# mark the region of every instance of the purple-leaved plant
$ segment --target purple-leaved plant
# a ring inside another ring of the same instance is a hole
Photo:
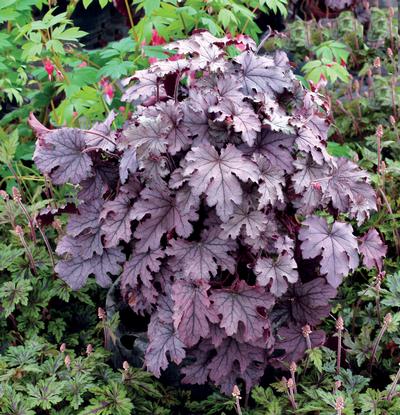
[[[59,276],[74,289],[80,289],[92,274],[103,288],[112,284],[111,275],[119,276],[121,293],[136,313],[150,315],[145,364],[158,377],[171,361],[182,365],[183,383],[213,382],[229,395],[238,380],[244,381],[248,391],[259,380],[268,364],[281,366],[299,360],[307,349],[324,343],[324,332],[314,328],[329,312],[329,304],[343,278],[358,266],[361,251],[366,266],[382,265],[383,244],[375,230],[358,239],[349,220],[362,224],[376,208],[374,192],[365,173],[348,159],[331,157],[326,150],[328,125],[325,115],[326,103],[318,93],[304,90],[292,73],[285,53],[279,51],[273,56],[258,56],[252,39],[246,39],[246,50],[233,58],[228,55],[236,41],[226,38],[218,39],[206,32],[198,32],[188,39],[168,44],[167,48],[181,55],[181,59],[159,61],[124,82],[127,87],[123,99],[132,103],[137,109],[122,130],[112,131],[112,116],[88,130],[65,128],[49,131],[32,116],[30,122],[38,137],[34,159],[39,169],[58,185],[68,182],[79,186],[77,213],[70,214],[65,236],[58,242],[57,251],[61,258],[56,267]],[[320,210],[330,214],[321,216]]]

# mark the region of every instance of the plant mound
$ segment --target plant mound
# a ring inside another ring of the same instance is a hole
[[[34,159],[39,169],[56,185],[67,183],[79,185],[77,213],[70,215],[65,236],[58,242],[57,253],[64,258],[55,266],[59,276],[74,289],[80,289],[92,274],[103,288],[113,283],[110,275],[119,275],[122,295],[136,313],[150,316],[145,366],[157,376],[172,362],[183,363],[184,383],[213,382],[228,394],[240,378],[249,390],[262,376],[268,364],[281,366],[299,360],[307,349],[324,343],[324,332],[313,328],[329,313],[329,304],[343,278],[359,265],[359,253],[363,253],[366,267],[380,266],[384,248],[375,229],[357,239],[349,220],[362,224],[376,208],[374,191],[368,182],[367,174],[348,159],[330,157],[326,148],[328,124],[326,118],[327,103],[317,93],[304,90],[292,73],[286,54],[280,51],[273,56],[259,56],[254,42],[247,37],[218,39],[206,32],[198,32],[188,39],[165,45],[174,57],[156,62],[122,83],[127,86],[123,98],[137,108],[122,130],[112,131],[113,114],[90,130],[66,128],[48,130],[31,115],[30,123],[38,137]]]

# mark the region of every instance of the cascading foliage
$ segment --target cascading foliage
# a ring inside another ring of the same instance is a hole
[[[123,99],[134,104],[136,110],[122,130],[112,131],[113,114],[89,131],[69,128],[48,130],[31,115],[30,122],[38,137],[34,159],[39,169],[57,185],[71,183],[79,186],[77,213],[70,215],[65,236],[58,242],[57,251],[60,257],[55,271],[74,289],[80,289],[92,274],[103,288],[113,283],[110,275],[119,276],[122,295],[136,313],[150,316],[145,364],[157,376],[172,361],[183,366],[183,383],[213,382],[229,394],[234,384],[242,379],[248,391],[260,379],[268,364],[281,366],[299,360],[307,348],[324,343],[324,332],[313,328],[329,313],[329,304],[343,278],[358,266],[360,252],[367,267],[381,267],[385,248],[374,228],[357,239],[349,220],[362,224],[376,208],[375,195],[366,173],[350,160],[329,156],[326,147],[328,124],[326,118],[327,104],[318,93],[305,90],[294,77],[285,53],[279,51],[273,56],[259,56],[251,39],[215,38],[207,32],[198,32],[188,39],[166,45],[174,58],[155,62],[149,69],[138,71],[123,84],[127,87]]]

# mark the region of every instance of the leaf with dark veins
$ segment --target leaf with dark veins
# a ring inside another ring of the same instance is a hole
[[[208,365],[210,372],[210,379],[217,382],[221,380],[232,371],[235,361],[239,364],[241,372],[244,372],[251,363],[255,361],[260,362],[264,362],[264,350],[261,348],[255,347],[245,343],[241,343],[233,338],[225,338],[221,345],[217,349],[216,347],[217,352],[216,356],[212,359]]]
[[[324,278],[317,278],[306,283],[298,282],[290,286],[286,294],[281,299],[281,303],[278,304],[278,314],[284,314],[287,321],[294,321],[302,325],[308,324],[312,325],[316,325],[320,323],[322,319],[328,316],[331,308],[330,301],[335,298],[337,294],[337,290],[327,283]]]
[[[321,255],[321,273],[326,274],[328,282],[335,288],[340,284],[343,277],[347,276],[350,271],[355,269],[358,265],[359,261],[357,240],[353,233],[352,226],[348,223],[335,221],[332,226],[328,225],[326,219],[316,216],[311,216],[304,221],[299,232],[299,240],[302,241],[301,248],[304,259],[314,258]]]
[[[139,239],[136,245],[138,252],[144,252],[148,249],[157,249],[160,245],[161,238],[164,234],[173,230],[181,237],[187,237],[192,233],[193,227],[189,221],[196,221],[198,216],[195,211],[190,211],[186,213],[181,212],[177,207],[175,197],[171,195],[167,187],[161,185],[155,189],[145,188],[142,192],[140,198],[135,204],[132,213],[132,218],[136,219],[141,221],[134,234],[135,238]],[[142,220],[146,216],[151,216]]]
[[[105,249],[102,255],[94,255],[92,258],[85,260],[80,257],[76,256],[71,259],[63,260],[59,261],[56,265],[55,270],[59,275],[73,290],[77,290],[83,287],[85,284],[89,275],[94,274],[97,282],[101,287],[105,288],[110,286],[112,282],[111,278],[108,275],[108,273],[115,275],[121,271],[121,263],[125,262],[126,258],[122,252],[121,248],[113,248],[111,249]]]
[[[167,255],[173,257],[169,262],[172,268],[176,271],[182,272],[185,277],[192,280],[203,280],[208,281],[211,276],[217,276],[218,266],[223,270],[227,270],[232,273],[235,267],[235,262],[233,257],[227,252],[233,252],[236,248],[236,242],[230,240],[228,241],[223,240],[218,236],[219,232],[218,227],[203,233],[202,240],[198,242],[194,241],[188,241],[181,239],[172,240],[166,250]]]
[[[134,76],[127,78],[122,81],[122,86],[126,86],[133,80],[137,81],[134,84],[127,88],[123,95],[121,99],[122,101],[133,102],[140,99],[144,100],[145,99],[157,95],[157,88],[160,95],[165,93],[162,83],[158,81],[158,77],[157,75],[146,70],[139,70],[141,71],[136,71]]]
[[[387,250],[387,246],[383,243],[381,238],[379,234],[375,228],[371,228],[364,235],[359,238],[359,250],[362,255],[363,263],[366,268],[371,269],[375,267],[379,270],[381,270],[383,266],[383,260],[386,256]]]
[[[251,341],[256,339],[262,337],[264,328],[266,322],[256,308],[270,309],[274,303],[274,298],[261,287],[253,286],[249,286],[245,281],[239,281],[234,288],[228,289],[214,289],[210,298],[214,305],[215,311],[222,316],[221,322],[220,326],[225,329],[227,335],[231,336],[238,332],[240,321],[244,326],[244,337],[245,341]]]
[[[244,203],[240,206],[236,206],[233,214],[229,219],[229,220],[221,225],[222,230],[219,236],[223,239],[227,239],[230,238],[234,240],[238,237],[243,229],[243,233],[251,238],[257,239],[265,229],[268,219],[264,213],[258,210],[252,209]]]
[[[40,172],[49,175],[53,183],[58,185],[68,183],[77,184],[93,175],[92,167],[93,163],[89,154],[83,151],[86,149],[85,133],[79,129],[67,128],[62,128],[57,130],[50,130],[41,139],[37,141],[33,159]]]
[[[256,141],[253,147],[249,147],[245,145],[242,148],[245,154],[259,154],[264,156],[275,167],[283,170],[288,174],[292,173],[294,169],[293,164],[294,160],[292,154],[293,148],[294,136],[281,133],[275,133],[263,128],[261,132],[257,137]]]
[[[263,156],[255,153],[254,158],[259,168],[261,182],[258,188],[260,195],[258,207],[259,210],[263,209],[269,205],[274,206],[277,201],[284,202],[283,187],[285,184],[285,176],[282,170],[273,166],[271,162]]]
[[[170,126],[169,131],[166,137],[169,152],[173,155],[177,154],[180,150],[186,150],[190,145],[192,141],[190,138],[191,133],[187,125],[183,123],[184,112],[182,107],[180,104],[170,100],[170,101],[159,103],[156,107],[157,109]]]
[[[137,252],[134,250],[131,254],[130,259],[124,264],[124,268],[121,277],[121,288],[129,286],[133,288],[137,286],[139,277],[144,286],[150,287],[155,273],[160,272],[161,260],[165,255],[163,251],[159,250],[144,252]]]
[[[297,264],[292,255],[286,252],[283,254],[279,255],[276,259],[263,257],[258,258],[254,270],[257,277],[257,283],[261,286],[266,286],[273,280],[269,291],[277,297],[281,296],[288,290],[288,283],[295,283],[298,279]]]
[[[325,162],[330,162],[331,158],[327,152],[325,144],[321,142],[321,139],[317,136],[314,133],[309,127],[303,126],[298,132],[296,139],[296,144],[299,149],[300,150],[310,154],[312,158],[316,163],[321,165]]]
[[[78,206],[79,213],[70,215],[69,221],[67,225],[67,231],[69,235],[73,236],[77,236],[83,232],[89,229],[96,229],[100,226],[101,222],[100,214],[103,208],[104,204],[103,199],[95,199],[88,203],[84,203]]]
[[[139,125],[132,124],[124,133],[127,143],[136,149],[136,153],[139,160],[143,158],[147,158],[150,154],[158,155],[166,152],[167,146],[167,137],[169,126],[160,115],[155,118],[141,117],[139,121]]]
[[[110,247],[117,246],[121,240],[128,242],[131,238],[131,222],[133,219],[133,214],[130,197],[127,194],[120,192],[115,199],[106,202],[100,216],[104,221],[102,227],[105,234],[105,246]]]
[[[114,135],[116,134],[111,134],[111,125],[117,115],[112,109],[108,115],[104,122],[99,122],[95,123],[89,131],[85,135],[85,139],[88,147],[93,147],[98,148],[102,150],[112,152],[115,148],[116,144]]]
[[[179,338],[175,332],[172,323],[169,324],[162,321],[156,313],[152,315],[148,329],[149,343],[145,355],[145,363],[148,369],[157,377],[161,377],[161,371],[167,368],[169,362],[168,358],[172,361],[177,364],[181,363],[186,354],[184,349],[185,345]]]
[[[297,171],[292,175],[292,180],[294,187],[296,193],[301,194],[307,189],[314,184],[319,184],[319,180],[328,176],[329,170],[325,164],[321,165],[316,163],[309,155],[305,158],[299,158],[295,160],[293,164],[296,168]]]
[[[135,173],[138,167],[138,164],[136,156],[136,151],[134,147],[128,147],[123,153],[120,162],[119,170],[121,183],[123,184],[127,181],[129,174],[130,173]]]
[[[205,96],[196,90],[191,90],[190,92],[189,99],[184,102],[183,107],[184,115],[183,126],[189,130],[191,136],[197,136],[196,143],[201,143],[206,142],[211,139],[209,132],[209,115],[208,111],[210,107],[216,104],[217,100],[216,96],[209,94]]]
[[[253,162],[245,157],[236,147],[230,144],[218,154],[214,147],[208,144],[205,144],[200,147],[194,147],[186,156],[187,165],[184,170],[184,176],[190,176],[189,183],[192,188],[193,194],[198,195],[206,193],[208,207],[216,206],[216,210],[219,217],[223,220],[227,220],[234,210],[234,204],[240,205],[242,201],[242,191],[239,179],[243,181],[252,180],[250,181],[257,182],[259,178],[259,173],[257,165]]]
[[[56,253],[59,255],[69,254],[75,256],[81,256],[84,260],[92,258],[94,254],[98,255],[102,255],[104,248],[102,242],[102,236],[103,234],[100,228],[99,228],[93,232],[88,232],[81,234],[77,237],[73,237],[69,235],[65,235],[57,244]]]
[[[243,83],[243,92],[247,95],[251,96],[258,92],[266,92],[273,96],[281,93],[286,89],[290,89],[292,86],[292,81],[285,75],[285,71],[280,67],[275,64],[273,58],[265,56],[258,56],[251,52],[247,51],[235,58],[235,61],[241,65],[241,69],[239,73],[240,79]]]
[[[243,141],[247,143],[249,146],[253,146],[254,143],[257,136],[257,132],[261,132],[261,122],[250,105],[244,102],[243,102],[238,105],[230,99],[225,99],[210,108],[208,111],[221,114],[216,119],[219,121],[224,121],[228,118],[232,124],[233,128],[235,132],[241,133]]]
[[[210,330],[209,326],[209,322],[218,322],[219,320],[212,308],[207,292],[210,286],[202,281],[195,282],[179,279],[172,285],[172,298],[174,302],[173,317],[174,326],[181,340],[189,347],[194,346],[202,338],[206,338],[209,334]]]

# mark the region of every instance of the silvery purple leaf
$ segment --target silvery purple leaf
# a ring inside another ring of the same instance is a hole
[[[147,70],[143,70],[139,71],[136,71],[134,76],[127,78],[122,81],[123,86],[127,85],[133,80],[136,82],[126,90],[123,95],[121,99],[122,101],[133,102],[137,100],[142,99],[143,100],[152,96],[157,96],[157,90],[160,95],[165,93],[162,83],[158,81],[158,76],[152,73]]]
[[[241,133],[242,140],[248,144],[251,147],[254,143],[257,136],[257,132],[261,132],[261,122],[250,105],[244,102],[239,105],[229,99],[225,99],[210,108],[208,111],[221,114],[217,118],[218,121],[223,121],[228,118],[231,125],[232,125],[235,132]]]
[[[371,269],[375,267],[379,270],[381,270],[383,266],[383,259],[385,258],[387,250],[387,246],[383,243],[381,238],[379,234],[375,228],[371,228],[364,235],[359,238],[359,250],[362,255],[363,264],[366,268]]]
[[[254,271],[257,276],[257,283],[261,286],[267,286],[272,281],[269,291],[277,297],[281,296],[288,290],[288,283],[295,283],[298,279],[297,264],[292,255],[286,252],[283,254],[278,256],[276,259],[263,257],[258,258],[255,266]]]
[[[89,259],[93,257],[93,255],[102,255],[104,248],[102,242],[102,236],[103,234],[100,228],[99,228],[93,232],[88,232],[81,234],[77,237],[73,237],[69,235],[65,235],[57,244],[56,253],[59,255],[69,254],[73,256],[81,256],[83,260]]]
[[[363,223],[369,216],[369,212],[377,209],[375,192],[368,182],[368,174],[360,169],[357,165],[346,158],[339,158],[335,160],[335,165],[332,165],[330,173],[326,180],[321,180],[321,186],[323,191],[327,198],[331,199],[333,206],[344,213],[350,209],[353,217],[357,218],[359,224]]]
[[[251,96],[258,92],[266,92],[273,96],[277,93],[281,93],[286,89],[290,89],[292,85],[292,81],[285,76],[285,71],[274,63],[273,58],[264,56],[258,56],[248,51],[235,58],[235,61],[241,65],[241,69],[239,73],[240,80],[243,84],[243,92],[247,95]]]
[[[210,331],[209,326],[210,322],[218,323],[219,319],[211,307],[211,303],[208,296],[209,285],[201,280],[195,282],[179,279],[172,285],[172,298],[174,302],[173,313],[173,317],[174,327],[180,338],[187,347],[194,346],[200,339],[208,336]]]
[[[222,230],[219,236],[223,239],[229,239],[235,240],[243,231],[243,234],[255,239],[259,237],[262,232],[266,229],[266,225],[268,222],[268,217],[261,211],[252,209],[244,203],[240,206],[235,206],[233,215],[226,222],[221,225]]]
[[[210,371],[209,378],[219,384],[234,368],[235,361],[239,364],[240,372],[244,372],[251,363],[255,361],[260,362],[264,362],[264,350],[261,348],[255,347],[245,343],[241,343],[233,338],[226,338],[218,348],[216,348],[217,353],[207,366]]]
[[[336,221],[330,226],[324,218],[316,216],[312,216],[303,221],[298,238],[302,241],[301,248],[304,259],[315,258],[321,255],[321,273],[327,276],[328,282],[335,288],[339,286],[343,277],[347,276],[349,272],[356,269],[359,263],[357,239],[353,234],[353,230],[350,224]]]
[[[321,165],[316,163],[310,156],[305,157],[301,157],[296,159],[293,164],[296,168],[296,172],[292,176],[292,180],[296,193],[301,194],[307,189],[311,186],[320,184],[320,179],[327,178],[329,174],[329,170],[326,164]]]
[[[186,150],[190,145],[192,141],[189,136],[193,135],[189,130],[188,126],[183,123],[184,112],[182,106],[170,100],[170,101],[160,103],[156,107],[163,118],[170,126],[169,131],[166,137],[168,149],[171,154],[174,155],[182,150]]]
[[[121,277],[121,288],[129,286],[133,288],[137,286],[139,277],[144,286],[150,287],[155,273],[160,272],[161,260],[165,255],[163,251],[159,250],[143,252],[142,253],[133,251],[128,261],[124,264],[124,268]]]
[[[70,128],[62,128],[57,130],[50,130],[42,139],[37,141],[33,159],[41,172],[49,175],[54,184],[64,184],[68,182],[77,184],[93,175],[92,168],[93,163],[89,154],[84,152],[86,148],[85,133],[81,130]]]
[[[183,126],[189,130],[191,136],[197,136],[197,142],[200,143],[206,142],[211,139],[209,132],[209,108],[217,103],[217,97],[211,94],[204,95],[195,89],[190,91],[189,99],[184,102],[183,107],[184,115]]]
[[[119,168],[120,176],[121,183],[123,184],[127,181],[129,173],[133,173],[137,171],[138,165],[136,155],[136,151],[134,147],[130,147],[132,148],[128,148],[124,151],[120,160],[120,164]]]
[[[148,157],[152,154],[158,155],[166,152],[167,146],[167,138],[169,127],[161,116],[154,118],[141,117],[139,121],[139,125],[133,124],[125,131],[124,135],[126,138],[127,143],[136,149],[136,153],[139,160]]]
[[[272,165],[270,161],[260,154],[255,154],[254,159],[258,166],[260,171],[260,178],[261,182],[258,188],[258,191],[261,195],[259,199],[258,209],[263,209],[269,205],[274,206],[277,201],[284,202],[283,187],[285,184],[285,176],[282,170]]]
[[[219,232],[218,228],[214,228],[209,231],[203,233],[201,241],[188,241],[181,239],[172,240],[166,250],[167,255],[172,257],[169,262],[172,268],[176,271],[182,273],[185,278],[192,280],[202,280],[207,281],[212,277],[217,275],[218,267],[223,270],[234,271],[235,261],[233,257],[227,252],[234,252],[236,248],[236,242],[223,240],[218,236]]]
[[[195,221],[198,217],[196,212],[192,211],[185,213],[181,212],[177,207],[175,199],[170,193],[166,186],[160,186],[154,189],[146,188],[142,191],[139,201],[135,203],[132,213],[132,218],[142,221],[137,227],[134,235],[139,241],[136,245],[138,252],[144,252],[148,249],[157,249],[160,245],[160,241],[163,234],[174,230],[179,236],[187,238],[192,232],[193,228],[190,221]]]
[[[321,142],[320,138],[314,134],[314,132],[308,127],[304,126],[299,130],[295,141],[298,148],[300,150],[310,154],[312,158],[317,164],[321,165],[325,162],[330,162],[331,158],[327,152],[325,144]]]
[[[286,321],[294,321],[302,325],[308,324],[315,325],[321,322],[322,319],[328,316],[331,308],[330,301],[337,295],[337,290],[327,283],[324,278],[317,278],[306,283],[298,282],[290,287],[286,294],[281,298],[281,302],[278,306],[278,313],[285,315]]]
[[[239,321],[244,325],[244,340],[249,341],[262,337],[264,328],[266,321],[258,311],[257,308],[270,309],[274,303],[274,297],[266,292],[264,288],[253,286],[249,286],[245,281],[239,281],[234,288],[226,289],[214,289],[210,298],[214,305],[215,312],[221,315],[221,322],[220,326],[225,329],[227,335],[231,336],[237,333],[239,329]]]
[[[169,360],[177,364],[181,363],[186,354],[184,349],[185,345],[179,338],[175,332],[172,323],[163,322],[156,313],[151,316],[151,320],[148,329],[148,335],[150,341],[145,354],[145,363],[147,367],[156,377],[160,377],[161,371],[167,368]]]
[[[55,270],[59,275],[73,290],[77,290],[83,287],[85,284],[89,275],[94,274],[97,282],[100,286],[105,288],[110,286],[112,281],[108,274],[109,273],[115,275],[121,271],[121,265],[126,259],[120,248],[113,248],[111,249],[105,249],[101,255],[95,255],[91,258],[86,260],[78,256],[75,256],[70,259],[59,261],[56,265]]]
[[[100,214],[103,208],[104,203],[104,199],[95,199],[88,203],[84,203],[78,206],[78,212],[80,213],[70,215],[69,221],[67,225],[67,230],[68,234],[72,236],[76,236],[89,229],[96,229],[100,226],[101,222]]]
[[[256,141],[253,147],[242,146],[245,154],[261,154],[275,167],[283,170],[288,174],[292,173],[294,169],[293,164],[294,159],[292,155],[293,149],[294,136],[281,133],[275,133],[263,128],[261,132],[257,137]]]
[[[216,206],[216,210],[219,217],[223,220],[227,220],[234,210],[234,204],[239,205],[242,201],[242,191],[239,179],[243,181],[252,180],[250,181],[257,182],[259,178],[259,172],[256,164],[244,157],[242,153],[234,146],[230,144],[225,148],[221,150],[220,155],[210,144],[204,144],[200,147],[194,147],[186,156],[187,165],[184,171],[184,176],[190,176],[189,183],[192,188],[193,194],[198,195],[206,193],[208,206]]]
[[[121,240],[128,242],[131,238],[131,222],[133,219],[133,215],[132,206],[130,198],[127,194],[121,192],[115,199],[106,202],[100,216],[103,220],[102,229],[105,234],[105,247],[113,247],[118,245]]]
[[[85,134],[85,138],[87,147],[92,147],[111,152],[115,149],[115,137],[111,133],[111,126],[117,114],[112,110],[108,115],[104,122],[99,122],[95,123],[89,131]]]

